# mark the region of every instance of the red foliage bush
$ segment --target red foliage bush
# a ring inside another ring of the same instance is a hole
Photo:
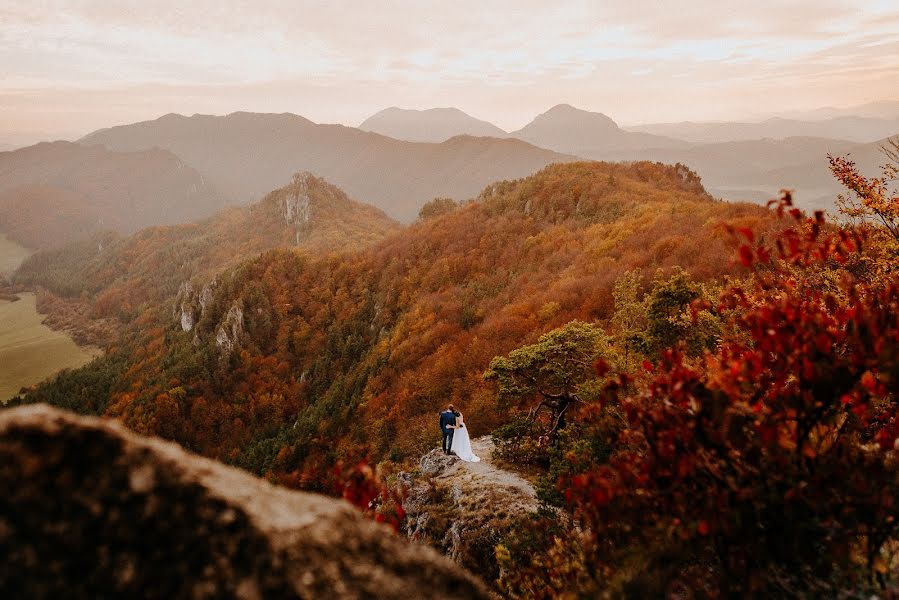
[[[622,374],[606,388],[603,402],[588,408],[587,419],[611,405],[625,414],[628,422],[609,461],[559,482],[574,514],[590,534],[589,559],[608,568],[626,548],[637,544],[648,552],[643,576],[633,580],[631,592],[651,593],[686,585],[699,595],[786,594],[829,594],[840,588],[889,583],[889,555],[899,516],[896,446],[899,434],[896,395],[899,390],[899,278],[894,271],[855,274],[852,267],[864,249],[865,237],[858,229],[829,227],[820,214],[808,219],[793,208],[787,195],[777,208],[796,222],[770,245],[757,243],[751,231],[737,231],[747,241],[739,249],[740,260],[754,271],[745,286],[735,286],[723,295],[719,310],[731,312],[733,333],[715,350],[694,361],[677,349],[669,350],[641,384]]]

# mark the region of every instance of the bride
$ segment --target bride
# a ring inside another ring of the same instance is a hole
[[[451,451],[464,461],[469,462],[480,462],[480,457],[476,456],[473,452],[469,435],[464,423],[464,419],[461,412],[457,412],[455,429],[452,440]]]

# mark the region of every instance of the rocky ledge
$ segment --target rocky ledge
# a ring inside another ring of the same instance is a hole
[[[455,562],[479,574],[486,580],[494,579],[499,575],[495,558],[495,547],[515,524],[521,522],[538,509],[534,486],[518,474],[502,468],[493,459],[494,445],[490,436],[472,439],[473,452],[482,459],[478,463],[467,463],[454,456],[446,456],[439,448],[421,457],[417,472],[409,475],[411,489],[404,506],[407,513],[406,533],[412,539],[422,541],[441,550]]]
[[[488,598],[484,585],[432,550],[409,543],[368,520],[343,501],[278,488],[238,470],[187,453],[174,444],[133,434],[114,422],[72,415],[46,406],[38,405],[0,411],[0,593],[1,598],[90,598],[113,597],[170,598],[404,598]]]

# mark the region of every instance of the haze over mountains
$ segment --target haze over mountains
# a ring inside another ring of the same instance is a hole
[[[886,100],[882,101],[870,102],[860,105],[839,108],[835,107],[823,107],[811,110],[795,111],[790,111],[777,115],[784,118],[815,120],[852,116],[885,119],[899,119],[899,100]]]
[[[102,147],[90,147],[68,142],[43,143],[15,151],[0,153],[0,231],[23,245],[34,248],[58,244],[102,230],[129,233],[146,226],[184,222],[207,216],[225,206],[222,196],[197,172],[172,153],[158,148],[144,149],[134,152],[114,152]]]
[[[681,162],[696,170],[711,193],[727,199],[765,202],[785,187],[797,190],[797,203],[808,209],[831,208],[840,188],[831,175],[827,164],[827,154],[851,154],[865,172],[875,172],[883,159],[880,149],[888,137],[899,133],[899,103],[884,102],[859,107],[860,117],[847,114],[851,109],[824,109],[816,120],[774,118],[756,123],[688,123],[660,124],[621,128],[605,114],[581,110],[569,105],[559,105],[536,117],[530,124],[508,135],[528,141],[534,145],[598,160],[651,160],[672,164]]]
[[[506,132],[493,124],[475,118],[456,108],[437,108],[422,110],[415,110],[390,107],[371,116],[359,125],[359,129],[382,134],[396,139],[419,142],[442,142],[458,135],[467,135],[483,137],[509,137]]]
[[[651,160],[670,164],[683,163],[696,171],[711,194],[727,199],[765,202],[783,188],[794,188],[798,204],[805,208],[830,208],[839,189],[827,169],[826,154],[852,154],[864,172],[872,172],[883,161],[879,148],[887,137],[899,133],[899,103],[884,102],[859,107],[859,115],[847,115],[848,109],[822,109],[817,119],[776,118],[754,123],[669,123],[623,128],[607,115],[560,104],[535,117],[528,125],[510,133],[452,107],[410,111],[394,107],[376,113],[357,128],[316,123],[295,114],[234,113],[224,116],[168,114],[158,119],[99,130],[76,142],[45,143],[11,152],[0,152],[0,232],[32,248],[56,245],[106,229],[126,234],[144,226],[185,222],[209,216],[226,205],[255,202],[302,170],[327,178],[359,200],[374,205],[399,221],[412,222],[423,204],[438,196],[466,200],[492,181],[522,178],[552,163],[569,162],[580,158],[618,161]]]
[[[317,124],[300,116],[289,114],[234,113],[226,116],[195,115],[191,117],[167,115],[156,120],[96,131],[79,141],[86,145],[102,145],[115,151],[134,151],[156,147],[171,151],[193,166],[234,202],[246,202],[257,199],[301,170],[310,171],[331,181],[352,196],[381,208],[391,216],[403,221],[412,221],[423,204],[437,196],[448,196],[460,199],[472,197],[489,182],[525,176],[551,163],[570,161],[576,158],[533,146],[519,140],[458,136],[438,144],[403,141],[340,125]]]
[[[802,120],[779,118],[773,118],[758,122],[728,122],[712,123],[694,122],[668,123],[641,125],[627,128],[632,131],[672,137],[691,142],[706,143],[753,140],[766,138],[781,139],[791,137],[820,137],[859,142],[870,142],[884,138],[884,132],[899,132],[899,118],[878,118],[854,116],[841,116],[820,120]]]
[[[681,162],[696,170],[711,193],[727,199],[765,202],[784,188],[795,188],[797,202],[807,209],[830,208],[840,188],[828,170],[826,154],[852,154],[866,173],[876,170],[882,159],[879,149],[887,138],[899,132],[899,103],[881,102],[858,107],[858,115],[851,114],[854,109],[826,109],[806,115],[804,119],[773,118],[758,122],[692,122],[643,125],[623,128],[606,115],[560,104],[539,115],[522,128],[504,135],[526,141],[536,146],[595,160],[651,160],[672,164]],[[390,109],[373,116],[382,131],[393,131],[395,135],[422,136],[430,126],[428,111],[406,111]],[[471,122],[484,123],[472,118],[467,122],[459,118],[459,133]],[[441,135],[452,135],[453,131],[445,129]]]
[[[608,155],[616,156],[620,153],[645,148],[657,148],[684,147],[688,145],[683,141],[640,132],[629,132],[622,129],[609,117],[601,113],[582,110],[566,104],[560,104],[539,115],[526,126],[509,134],[514,137],[528,141],[538,146],[571,153],[587,158],[604,158]]]

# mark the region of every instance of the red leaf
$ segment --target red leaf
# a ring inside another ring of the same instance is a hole
[[[875,377],[870,371],[866,371],[863,375],[861,379],[862,384],[868,391],[872,393],[876,392],[878,385],[877,381]]]

